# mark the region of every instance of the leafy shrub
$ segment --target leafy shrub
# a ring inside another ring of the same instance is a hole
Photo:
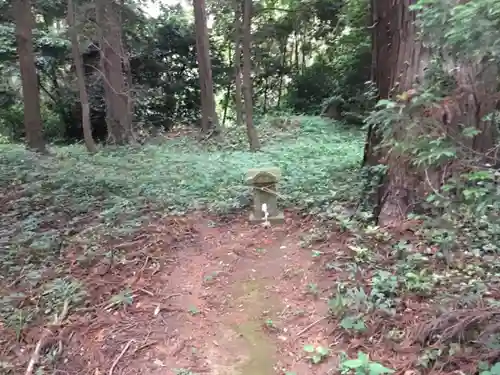
[[[294,77],[288,88],[288,92],[286,100],[289,107],[295,111],[301,113],[314,114],[318,114],[321,110],[324,100],[332,96],[332,91],[339,85],[336,79],[335,68],[327,65],[325,62],[318,62],[306,68],[304,72]]]

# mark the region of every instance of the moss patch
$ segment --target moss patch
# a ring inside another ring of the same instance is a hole
[[[270,300],[265,298],[266,294],[265,283],[255,280],[246,281],[236,286],[240,293],[235,293],[239,296],[235,299],[235,303],[243,309],[248,316],[248,320],[240,324],[233,326],[234,330],[241,335],[248,347],[248,359],[241,365],[237,368],[239,375],[265,375],[274,373],[275,355],[276,349],[270,339],[262,329],[263,318],[261,314],[265,311],[279,310],[279,306],[273,304]]]

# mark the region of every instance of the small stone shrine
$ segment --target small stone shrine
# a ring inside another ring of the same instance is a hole
[[[250,215],[249,219],[251,223],[260,223],[277,224],[285,222],[283,213],[278,211],[277,202],[277,195],[276,186],[281,176],[280,168],[271,167],[269,168],[249,169],[247,173],[247,183],[252,187],[253,205],[253,211]]]

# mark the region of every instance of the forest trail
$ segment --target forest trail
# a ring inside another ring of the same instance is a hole
[[[72,337],[72,347],[75,352],[66,359],[67,363],[61,370],[74,373],[77,367],[89,374],[174,374],[255,375],[288,374],[305,375],[324,373],[335,365],[330,361],[311,367],[303,349],[305,344],[328,345],[331,340],[326,319],[328,294],[332,284],[325,275],[321,275],[321,267],[311,255],[311,249],[300,248],[303,225],[313,225],[288,214],[286,223],[269,228],[248,224],[245,216],[234,218],[225,223],[199,215],[190,219],[168,220],[169,233],[177,232],[177,239],[169,242],[160,237],[168,235],[157,226],[154,245],[147,245],[148,253],[139,271],[132,274],[134,295],[133,302],[126,308],[107,314],[98,313],[87,326]],[[125,280],[126,270],[118,267],[114,272]]]

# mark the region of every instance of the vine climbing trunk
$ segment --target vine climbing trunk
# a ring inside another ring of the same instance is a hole
[[[418,79],[423,79],[424,70],[429,60],[429,52],[418,39],[415,21],[415,13],[409,10],[410,0],[399,0],[395,1],[385,0],[380,1],[374,0],[376,14],[375,41],[376,74],[375,79],[381,98],[393,98],[398,94],[411,89]],[[378,194],[379,208],[378,217],[380,224],[396,226],[406,219],[408,213],[416,199],[417,187],[420,183],[418,175],[409,162],[404,156],[393,152],[384,154],[382,161],[388,164],[388,174]],[[404,124],[398,123],[394,125],[393,133],[397,138],[405,133]],[[379,69],[386,64],[386,68]]]

